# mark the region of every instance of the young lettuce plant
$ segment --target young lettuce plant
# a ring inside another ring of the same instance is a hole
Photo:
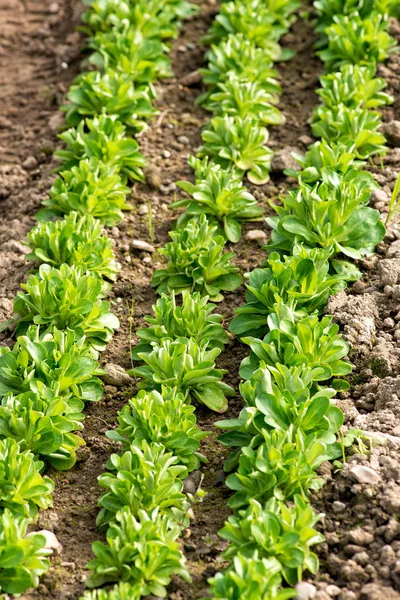
[[[54,327],[61,331],[68,329],[75,331],[80,336],[85,335],[87,344],[92,347],[95,352],[104,350],[113,333],[119,326],[119,319],[109,310],[110,304],[103,300],[102,281],[99,277],[86,273],[79,267],[64,265],[57,269],[45,264],[40,267],[38,274],[30,275],[26,283],[21,285],[25,292],[19,290],[14,301],[17,325],[16,330],[17,335],[25,333],[30,324],[44,325],[43,330],[50,330]]]
[[[314,527],[323,515],[316,515],[307,502],[299,496],[295,496],[292,505],[288,505],[273,498],[266,503],[264,507],[255,500],[251,500],[248,509],[240,511],[238,515],[229,517],[227,522],[218,534],[228,541],[229,545],[223,556],[229,559],[239,554],[248,557],[254,556],[254,552],[258,552],[260,558],[275,558],[281,565],[283,578],[291,585],[302,579],[303,572],[307,570],[312,573],[316,573],[319,565],[317,555],[310,550],[312,546],[324,541],[324,537]]]
[[[128,74],[118,72],[112,69],[108,69],[103,72],[91,71],[78,76],[67,94],[68,104],[61,107],[66,114],[66,122],[68,126],[76,127],[82,119],[99,115],[104,113],[115,117],[126,126],[129,132],[134,134],[143,130],[146,126],[146,121],[152,117],[156,112],[152,105],[154,97],[153,88],[135,83],[134,78]]]
[[[143,169],[146,165],[146,160],[139,150],[139,144],[134,138],[127,137],[126,128],[115,116],[109,116],[105,114],[96,115],[93,119],[83,119],[77,127],[71,128],[58,135],[66,146],[53,154],[60,160],[65,171],[78,166],[81,160],[95,158],[101,163],[107,164],[110,168],[115,168],[124,185],[129,181],[144,181]]]
[[[205,214],[210,222],[216,221],[223,231],[227,239],[234,243],[239,242],[241,235],[241,223],[247,221],[258,220],[262,218],[264,211],[258,204],[256,198],[248,192],[241,179],[240,175],[234,171],[222,169],[220,165],[211,163],[208,167],[206,178],[199,178],[196,172],[196,184],[185,181],[178,181],[179,187],[189,194],[190,198],[184,198],[174,202],[170,207],[175,208],[186,208],[186,211],[177,219],[177,226],[182,227],[193,217]],[[204,161],[198,166],[202,171]],[[192,161],[192,166],[196,166],[196,162]]]
[[[50,562],[47,557],[51,554],[51,550],[46,548],[46,538],[41,534],[34,532],[27,534],[28,526],[32,523],[29,518],[18,517],[12,512],[6,508],[1,514],[0,519],[0,591],[6,594],[20,594],[32,587],[37,588],[39,584],[39,577],[48,571],[50,567]]]
[[[356,11],[349,16],[339,14],[333,17],[334,22],[325,30],[328,40],[327,47],[317,53],[324,63],[327,71],[336,71],[347,64],[355,64],[366,65],[384,62],[395,49],[397,44],[394,38],[387,32],[388,22],[384,15],[373,12],[369,17],[363,19]]]
[[[133,443],[128,450],[121,455],[112,454],[106,465],[112,471],[101,475],[98,479],[99,485],[107,491],[100,497],[98,504],[101,508],[96,521],[97,525],[103,528],[111,523],[120,509],[127,509],[136,517],[141,509],[145,510],[147,514],[157,508],[161,515],[166,515],[178,523],[184,523],[186,519],[186,514],[190,506],[186,496],[183,492],[183,480],[188,474],[185,466],[178,464],[178,458],[168,451],[160,444],[154,443],[148,444],[144,439]]]
[[[200,148],[198,153],[199,159],[207,156],[224,168],[235,166],[242,174],[247,173],[247,177],[250,182],[259,185],[266,183],[269,179],[269,173],[273,152],[265,145],[268,140],[268,130],[256,123],[251,115],[244,118],[226,115],[214,117],[202,131],[202,139],[204,143]]]
[[[74,331],[67,329],[61,331],[54,327],[47,331],[45,327],[41,333],[39,327],[33,325],[28,328],[26,335],[19,337],[12,350],[7,347],[0,348],[0,397],[19,394],[27,392],[39,393],[45,400],[48,388],[56,397],[61,396],[71,402],[72,412],[80,412],[82,402],[101,400],[103,393],[102,385],[97,376],[102,373],[97,362],[93,358],[93,352],[88,346],[85,337]],[[50,403],[52,398],[50,393]]]
[[[164,338],[176,339],[181,337],[192,338],[198,343],[208,339],[208,348],[218,347],[221,351],[229,339],[221,324],[223,316],[213,313],[215,305],[209,302],[207,296],[202,296],[197,292],[192,294],[184,290],[182,294],[182,303],[178,307],[174,291],[171,295],[163,294],[152,308],[154,316],[146,316],[145,320],[150,326],[138,329],[136,333],[140,343],[132,350],[132,359],[137,361],[139,352],[151,352],[153,343],[160,345]]]
[[[396,7],[398,9],[397,0],[315,0],[314,5],[317,11],[318,17],[316,31],[319,33],[324,33],[325,29],[333,23],[335,15],[351,16],[356,10],[362,19],[370,17],[372,13],[377,13],[386,16],[391,14],[395,16]]]
[[[2,398],[0,409],[0,438],[10,438],[16,440],[22,450],[28,450],[50,463],[55,469],[64,470],[72,468],[76,461],[76,450],[85,443],[82,438],[71,432],[84,429],[81,422],[84,418],[82,412],[85,403],[76,398],[56,396],[51,389],[39,386],[41,390],[40,393],[27,392],[14,396],[8,395]]]
[[[111,70],[129,75],[136,84],[148,84],[159,79],[171,77],[170,60],[166,54],[168,47],[159,40],[154,39],[150,40],[143,37],[127,23],[120,31],[113,29],[107,32],[99,32],[89,41],[89,47],[94,51],[87,60],[102,71]]]
[[[117,586],[116,586],[110,590],[100,589],[90,591],[86,591],[83,595],[80,600],[141,600],[141,595],[140,590],[137,586],[133,586],[127,583],[121,583]]]
[[[114,226],[123,220],[123,211],[131,210],[131,206],[126,203],[126,196],[130,193],[130,189],[123,184],[118,172],[117,166],[109,166],[103,163],[93,156],[92,158],[81,160],[78,165],[60,173],[60,177],[56,179],[50,191],[50,197],[42,202],[44,209],[39,210],[36,215],[36,219],[46,221],[66,215],[74,211],[82,215],[89,214],[98,219],[105,226]]]
[[[329,262],[332,253],[330,249],[315,248],[311,249],[301,245],[294,245],[291,255],[282,257],[276,252],[270,254],[264,268],[257,268],[245,275],[248,280],[246,286],[246,303],[235,310],[236,315],[231,322],[230,331],[236,335],[242,336],[246,335],[261,336],[268,332],[268,317],[273,311],[278,297],[295,312],[298,317],[317,311],[321,311],[326,305],[328,298],[344,289],[347,285],[345,277],[341,274],[331,274]]]
[[[233,559],[233,564],[228,567],[225,571],[217,573],[214,578],[208,580],[211,587],[210,592],[214,600],[237,600],[241,598],[246,598],[246,600],[287,600],[296,596],[297,592],[293,589],[282,589],[281,564],[276,558],[259,558],[257,550],[253,556],[245,556],[239,552]]]
[[[232,252],[223,253],[225,242],[224,238],[217,234],[217,227],[209,224],[205,215],[201,215],[199,220],[192,218],[184,228],[169,233],[172,242],[167,243],[165,247],[158,251],[169,260],[166,268],[157,270],[153,275],[152,286],[156,287],[159,294],[175,291],[178,294],[185,290],[192,292],[198,292],[203,295],[208,295],[211,301],[221,301],[223,297],[220,291],[231,291],[237,288],[241,282],[241,276],[237,273],[239,269],[231,264],[231,260],[236,255]]]
[[[28,450],[22,451],[16,441],[12,439],[0,440],[0,510],[9,509],[13,516],[20,516],[32,519],[37,515],[39,509],[45,509],[52,506],[52,493],[55,485],[51,479],[42,477],[43,462],[36,460],[33,454]]]
[[[177,575],[188,581],[190,580],[185,563],[185,559],[176,540],[180,534],[182,528],[166,515],[160,515],[157,508],[148,514],[145,510],[140,510],[136,518],[128,508],[123,508],[116,516],[109,528],[106,535],[106,544],[96,541],[92,546],[93,552],[96,558],[88,563],[88,567],[92,572],[89,576],[86,583],[88,587],[97,587],[107,583],[126,582],[132,585],[137,589],[141,596],[156,595],[162,598],[166,597],[166,587],[170,582],[172,576]]]
[[[27,244],[30,250],[25,259],[47,264],[58,269],[63,264],[79,266],[82,270],[92,272],[111,281],[115,281],[120,268],[115,260],[111,239],[104,235],[100,221],[89,214],[81,215],[77,212],[71,212],[62,219],[54,222],[40,222],[27,235]]]
[[[162,445],[167,452],[171,452],[178,460],[178,464],[184,465],[189,472],[199,468],[201,463],[207,462],[205,457],[198,452],[201,440],[209,435],[207,432],[202,432],[196,424],[195,408],[185,403],[185,397],[173,388],[161,386],[161,392],[142,390],[123,407],[118,415],[119,426],[114,430],[107,432],[107,436],[112,440],[121,443],[124,451],[129,449],[132,443],[144,440]]]
[[[272,205],[278,216],[266,219],[272,229],[271,240],[267,249],[291,252],[294,244],[303,243],[310,247],[319,247],[333,249],[334,255],[341,253],[353,259],[358,259],[367,254],[372,252],[385,235],[385,226],[379,219],[379,212],[369,207],[370,191],[375,187],[369,173],[350,170],[343,178],[332,172],[327,175],[322,183],[310,186],[299,180],[299,188],[289,193],[283,200],[283,206]],[[335,260],[332,264],[336,270],[340,268],[341,261]]]
[[[177,388],[189,402],[196,400],[217,412],[225,412],[228,406],[226,395],[231,396],[235,394],[233,388],[220,380],[227,371],[215,369],[215,360],[220,353],[220,348],[208,349],[206,340],[198,345],[193,339],[179,338],[174,341],[167,339],[163,340],[160,346],[155,346],[151,353],[140,353],[139,358],[145,362],[145,366],[134,368],[132,374],[143,379],[143,383],[138,386],[143,388],[160,390],[162,385]]]

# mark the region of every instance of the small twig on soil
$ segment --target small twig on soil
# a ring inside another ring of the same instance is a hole
[[[156,127],[162,126],[161,125],[167,113],[171,111],[170,110],[169,107],[162,112],[161,113],[156,123]]]

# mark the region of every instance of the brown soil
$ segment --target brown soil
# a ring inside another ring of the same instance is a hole
[[[399,310],[400,245],[398,229],[392,227],[376,259],[364,263],[365,282],[331,300],[329,309],[353,346],[352,358],[356,365],[350,393],[341,400],[348,424],[386,435],[384,446],[378,445],[370,455],[354,455],[340,473],[328,466],[322,471],[328,483],[315,498],[316,507],[327,515],[321,526],[328,540],[320,547],[321,569],[313,584],[319,589],[315,600],[337,597],[341,600],[371,600],[400,598],[400,569],[394,566],[400,557],[400,447]],[[51,155],[58,145],[56,131],[63,119],[57,108],[79,67],[81,39],[74,31],[79,19],[79,0],[33,1],[3,0],[0,9],[3,36],[0,45],[0,319],[11,317],[12,299],[28,269],[20,241],[34,224],[33,215],[53,182],[55,163]],[[134,333],[157,298],[150,286],[151,275],[161,263],[158,254],[133,251],[132,239],[149,241],[156,248],[166,243],[174,218],[167,205],[177,196],[175,181],[192,176],[185,160],[200,145],[200,129],[209,116],[194,104],[202,88],[191,75],[204,61],[204,51],[199,41],[215,14],[215,4],[202,4],[202,13],[185,24],[180,38],[173,44],[172,59],[176,77],[157,86],[159,115],[140,139],[142,149],[148,159],[147,184],[134,186],[131,198],[133,209],[120,226],[110,231],[122,269],[111,298],[122,325],[102,359],[129,368],[129,349],[136,342]],[[84,436],[87,444],[76,467],[67,473],[48,472],[56,481],[53,510],[41,514],[37,527],[53,530],[64,548],[60,556],[53,558],[51,571],[43,578],[39,590],[21,595],[24,600],[41,598],[78,600],[84,588],[86,562],[91,556],[90,543],[99,537],[95,524],[98,491],[96,480],[113,448],[104,433],[115,424],[117,411],[135,390],[134,381],[130,387],[105,386],[105,401],[87,407]],[[175,579],[171,585],[169,597],[174,600],[195,600],[206,593],[208,577],[221,567],[220,552],[224,543],[216,535],[229,513],[226,504],[227,492],[222,468],[225,452],[216,440],[215,422],[219,417],[198,406],[198,423],[213,434],[202,443],[209,462],[202,470],[207,498],[198,506],[183,545],[194,582],[190,586]],[[285,39],[286,44],[297,51],[295,58],[279,67],[284,92],[281,103],[287,124],[271,129],[271,146],[277,149],[292,147],[304,150],[310,132],[306,121],[317,102],[315,88],[322,67],[313,54],[312,26],[299,20]],[[235,246],[236,262],[244,273],[260,264],[265,255],[256,242],[249,242],[244,235],[251,229],[268,229],[263,222],[246,228],[241,242]],[[247,350],[233,338],[218,363],[228,370],[226,381],[238,388],[238,367]],[[393,148],[384,162],[384,169],[374,168],[378,182],[389,192],[400,164],[400,153]],[[265,207],[291,184],[278,172],[265,187],[251,189]],[[379,483],[374,486],[356,483],[350,470],[358,463],[370,465],[379,475]],[[228,324],[235,307],[243,302],[245,292],[228,293],[218,308]],[[400,90],[400,62],[393,58],[382,72],[395,90]],[[399,117],[399,100],[383,114],[386,122]],[[240,409],[240,396],[231,401],[228,417],[236,415]],[[189,483],[197,483],[201,473],[193,473]],[[386,204],[379,199],[381,211]],[[3,343],[13,343],[3,336]],[[145,206],[151,210],[151,221]]]

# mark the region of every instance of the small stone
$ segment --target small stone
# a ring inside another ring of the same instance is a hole
[[[315,140],[310,136],[305,134],[305,135],[300,136],[298,139],[299,142],[306,146],[308,146],[314,143]]]
[[[38,166],[38,162],[36,158],[33,156],[29,156],[23,161],[22,166],[24,168],[30,170],[35,168]]]
[[[55,14],[59,12],[60,8],[59,4],[56,2],[52,2],[49,6],[48,10],[50,14]]]
[[[390,144],[394,146],[400,146],[400,121],[393,120],[388,123],[385,123],[382,127],[383,132],[387,139]]]
[[[358,527],[348,532],[350,533],[348,535],[350,541],[354,544],[361,546],[365,546],[370,544],[373,542],[374,538],[373,534],[365,531],[360,527]]]
[[[162,157],[165,158],[169,158],[171,156],[171,152],[167,150],[163,150],[161,153]]]
[[[337,597],[341,593],[341,589],[335,585],[328,585],[325,589],[325,591],[328,595],[329,596],[333,598]]]
[[[52,550],[56,555],[60,555],[62,551],[62,546],[53,532],[48,530],[41,530],[37,532],[37,533],[41,535],[45,538],[46,541],[45,548],[48,549]]]
[[[118,227],[115,226],[111,228],[111,233],[113,237],[119,238],[120,236],[120,229],[119,231]]]
[[[59,112],[57,112],[53,114],[49,120],[49,125],[51,130],[53,131],[57,131],[61,128],[64,123],[64,117],[63,113]]]
[[[131,378],[121,366],[113,363],[107,363],[104,368],[106,372],[102,377],[103,380],[106,384],[111,385],[118,387],[131,384],[133,380]]]
[[[154,246],[143,240],[133,240],[131,243],[131,247],[134,251],[135,250],[143,251],[151,253],[155,252],[155,250]]]
[[[180,79],[180,83],[185,86],[189,87],[196,84],[201,82],[202,81],[202,77],[199,71],[193,71],[182,78]]]
[[[334,513],[338,514],[344,512],[346,509],[346,504],[345,504],[342,502],[338,501],[334,501],[332,505],[332,509]]]
[[[369,467],[367,467],[360,465],[358,465],[350,469],[350,473],[353,478],[360,483],[369,484],[373,485],[376,484],[380,481],[380,477],[378,473]]]
[[[146,255],[142,258],[142,262],[145,264],[150,264],[152,261],[151,257],[147,255]]]
[[[394,327],[395,325],[395,323],[393,319],[389,317],[386,317],[383,322],[383,326],[388,329],[390,329]]]
[[[261,244],[262,244],[266,243],[267,239],[267,235],[264,231],[256,229],[255,230],[251,230],[246,233],[246,239],[252,241],[257,241]]]
[[[353,558],[356,563],[361,566],[365,566],[369,564],[370,560],[368,553],[364,551],[365,552],[361,552],[354,555]]]
[[[299,600],[313,600],[317,594],[317,590],[315,586],[309,583],[305,582],[299,582],[295,587],[297,594],[296,599]]]
[[[387,203],[388,201],[388,197],[386,193],[383,189],[380,189],[372,191],[371,196],[371,201],[374,203],[378,202]]]
[[[392,435],[400,436],[400,425],[399,425],[395,427],[392,432],[394,434]]]
[[[298,153],[298,149],[294,147],[287,147],[275,153],[272,159],[271,167],[271,171],[277,173],[282,172],[286,169],[292,169],[298,171],[300,167],[299,163],[293,158],[292,153]]]
[[[138,208],[138,214],[140,215],[144,215],[148,214],[149,210],[149,208],[147,204],[140,204]]]
[[[186,136],[182,135],[178,137],[177,140],[180,143],[186,145],[190,144],[190,141],[188,137]]]

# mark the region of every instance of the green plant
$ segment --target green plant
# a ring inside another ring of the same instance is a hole
[[[349,108],[357,108],[370,109],[392,103],[393,99],[390,95],[382,91],[387,85],[384,79],[375,77],[376,71],[376,64],[370,64],[363,66],[350,64],[346,64],[339,71],[332,73],[328,73],[320,78],[321,88],[316,92],[320,97],[325,108],[335,109],[340,103]],[[317,117],[321,107],[317,107],[314,112]]]
[[[311,127],[314,135],[328,142],[340,142],[346,144],[352,144],[353,153],[360,159],[365,160],[376,154],[382,154],[387,152],[386,144],[386,139],[378,130],[382,123],[380,113],[362,108],[349,108],[340,103],[336,108],[332,108],[323,106],[318,107],[314,113],[311,122]]]
[[[208,68],[198,69],[203,77],[204,83],[208,85],[209,90],[197,99],[200,104],[207,102],[210,94],[219,89],[219,85],[225,82],[234,75],[244,81],[253,82],[261,85],[263,90],[272,96],[276,102],[282,89],[277,80],[277,72],[272,67],[271,58],[262,49],[257,47],[242,34],[231,34],[218,45],[213,45],[206,55],[208,62]]]
[[[39,509],[46,509],[52,505],[52,493],[55,485],[51,479],[42,477],[40,473],[43,467],[43,463],[35,459],[34,455],[28,450],[22,451],[16,441],[12,439],[0,440],[0,508],[9,510],[13,516],[18,515],[31,518],[35,517]]]
[[[158,251],[169,260],[166,268],[157,270],[153,275],[152,284],[160,294],[174,291],[178,294],[185,290],[193,292],[197,291],[204,295],[208,295],[212,301],[221,301],[223,297],[220,291],[230,291],[235,289],[241,284],[241,278],[236,267],[231,264],[231,260],[236,255],[232,252],[223,253],[225,241],[223,237],[217,234],[217,227],[209,224],[205,215],[201,215],[199,220],[191,219],[184,228],[169,233],[172,242],[167,243],[165,247]]]
[[[140,343],[133,349],[132,358],[137,361],[138,352],[151,352],[153,343],[159,345],[164,338],[176,339],[182,337],[193,338],[198,344],[207,339],[209,348],[217,347],[222,350],[229,339],[221,324],[222,316],[218,314],[213,314],[216,305],[208,302],[208,296],[202,296],[197,292],[191,293],[185,290],[182,293],[182,303],[178,307],[174,291],[171,295],[163,294],[152,307],[154,316],[146,316],[145,321],[150,325],[145,328],[139,328],[136,333]]]
[[[110,116],[114,116],[127,127],[128,131],[135,134],[146,127],[146,120],[152,117],[156,112],[152,105],[154,97],[154,92],[151,87],[136,84],[133,77],[125,73],[120,73],[112,69],[108,69],[103,72],[91,71],[78,76],[67,94],[68,104],[61,107],[66,114],[66,123],[70,126],[76,127],[84,117],[90,117],[106,113]]]
[[[0,409],[0,437],[16,440],[22,450],[29,450],[34,454],[46,460],[55,468],[61,470],[68,470],[76,463],[76,450],[85,443],[82,438],[71,432],[83,429],[82,421],[83,417],[82,411],[84,404],[79,399],[57,396],[51,389],[39,386],[40,392],[27,392],[14,396],[8,395],[2,398]]]
[[[51,563],[47,558],[52,552],[45,548],[46,540],[43,535],[36,533],[26,533],[31,520],[17,516],[6,508],[1,514],[0,519],[0,591],[10,594],[21,594],[31,587],[38,587],[40,576],[48,571]]]
[[[389,204],[389,208],[386,220],[386,226],[392,220],[393,216],[399,212],[400,200],[400,174],[399,174],[393,189]]]
[[[254,450],[251,445],[241,448],[237,470],[226,478],[226,485],[236,493],[228,499],[228,505],[235,510],[247,506],[251,500],[256,500],[262,503],[271,498],[278,498],[282,500],[291,500],[296,494],[306,499],[310,490],[316,490],[321,488],[324,480],[317,476],[316,471],[320,464],[330,456],[325,453],[325,445],[317,439],[315,434],[306,436],[299,428],[296,432],[291,424],[286,431],[273,430],[269,431],[263,429],[259,432],[264,440]]]
[[[269,173],[273,152],[265,146],[268,139],[268,133],[267,129],[256,124],[251,115],[244,118],[226,115],[214,117],[202,131],[203,146],[200,147],[198,155],[201,158],[207,156],[224,168],[234,166],[243,173],[247,173],[247,177],[250,182],[259,185],[266,183],[269,178]]]
[[[263,83],[258,81],[249,81],[234,72],[229,72],[225,81],[218,82],[218,87],[208,95],[208,99],[203,104],[206,109],[220,116],[226,115],[237,116],[244,118],[248,115],[252,116],[255,122],[264,125],[278,125],[283,123],[285,118],[281,112],[274,104],[276,101],[276,97],[265,90]]]
[[[353,12],[349,17],[340,13],[333,17],[333,23],[325,29],[328,40],[327,47],[318,52],[319,58],[326,63],[325,68],[330,71],[336,71],[346,64],[353,64],[366,65],[383,62],[395,50],[396,42],[387,32],[388,22],[382,14],[373,13],[363,20],[357,12]]]
[[[201,462],[206,462],[206,458],[198,452],[201,440],[209,435],[207,432],[202,432],[196,424],[195,410],[193,406],[186,404],[183,394],[177,393],[175,389],[162,386],[160,392],[142,390],[124,406],[118,414],[118,420],[119,426],[114,430],[107,432],[107,436],[113,440],[122,443],[123,450],[127,450],[133,442],[145,440],[149,443],[154,442],[163,446],[167,452],[171,453],[178,458],[178,463],[184,465],[189,472],[199,468]]]
[[[232,558],[239,553],[247,557],[252,557],[257,550],[261,558],[275,558],[281,564],[283,577],[290,585],[294,585],[297,581],[301,580],[303,571],[307,570],[315,574],[318,569],[318,558],[311,550],[311,546],[324,541],[324,537],[314,528],[322,516],[314,513],[308,503],[299,496],[295,496],[292,505],[285,504],[273,498],[266,503],[264,507],[255,500],[251,500],[247,510],[239,511],[239,515],[229,517],[228,521],[220,532],[221,537],[229,541],[229,545],[224,554],[224,558]]]
[[[332,254],[331,250],[318,248],[310,249],[301,245],[294,245],[291,255],[282,257],[277,253],[270,254],[264,268],[257,268],[246,275],[248,282],[246,286],[246,303],[235,310],[236,315],[231,322],[230,331],[236,335],[253,335],[261,336],[268,332],[268,317],[273,310],[278,297],[295,312],[298,317],[317,311],[321,311],[325,306],[329,297],[347,287],[344,274],[331,274],[329,260]]]
[[[80,406],[82,401],[96,401],[101,399],[103,394],[101,382],[96,375],[104,373],[99,368],[98,364],[93,358],[93,352],[88,346],[84,336],[70,329],[60,330],[53,326],[47,331],[44,327],[41,333],[39,326],[33,325],[27,329],[26,335],[19,337],[12,350],[7,347],[0,348],[0,397],[28,392],[38,393],[45,398],[47,388],[51,389],[55,396],[62,396],[73,401],[73,405],[78,399],[76,406]]]
[[[76,332],[79,337],[86,335],[86,343],[92,346],[95,351],[103,351],[114,330],[119,327],[119,322],[116,316],[109,311],[110,304],[103,300],[102,281],[99,277],[86,273],[79,267],[64,265],[57,269],[45,264],[40,266],[39,272],[30,276],[25,284],[21,284],[25,292],[19,290],[14,301],[14,309],[17,314],[17,335],[25,333],[31,323],[44,326],[43,330],[55,328],[62,330],[70,329]]]
[[[288,366],[296,366],[315,369],[314,381],[323,381],[331,378],[344,376],[351,372],[351,364],[342,360],[349,353],[349,347],[339,332],[339,326],[332,322],[332,316],[319,317],[315,314],[298,319],[290,308],[280,302],[268,318],[269,331],[263,340],[252,337],[245,337],[241,340],[250,346],[252,353],[241,362],[240,375],[245,379],[249,379],[255,370],[257,370],[261,361],[267,365],[282,364]]]
[[[115,116],[109,116],[105,114],[100,114],[91,119],[83,119],[77,127],[71,128],[58,135],[67,147],[57,150],[54,155],[62,162],[63,167],[66,171],[79,165],[81,160],[95,157],[98,161],[116,169],[124,185],[129,180],[144,181],[143,169],[146,165],[146,160],[139,150],[139,143],[133,138],[127,137],[126,128]]]
[[[92,158],[81,160],[77,166],[73,166],[70,170],[62,171],[50,190],[50,197],[42,202],[45,207],[36,214],[36,219],[47,221],[75,211],[80,214],[90,214],[94,217],[99,219],[104,226],[113,226],[123,220],[123,210],[131,210],[131,206],[126,203],[126,195],[130,192],[129,188],[123,185],[116,166],[109,166],[103,163],[93,156]]]
[[[178,464],[178,458],[171,453],[166,451],[162,444],[152,443],[148,444],[145,440],[133,442],[128,450],[121,455],[112,454],[106,465],[111,472],[100,475],[98,479],[99,485],[107,491],[101,496],[98,504],[101,508],[96,521],[97,525],[103,527],[109,525],[114,519],[119,510],[125,507],[136,517],[142,508],[147,514],[157,507],[161,515],[165,514],[178,523],[184,523],[189,504],[183,491],[183,480],[188,474],[185,466]]]
[[[81,600],[141,600],[140,587],[139,590],[137,585],[133,586],[127,583],[122,583],[109,590],[99,589],[90,591],[86,591],[80,599]]]
[[[385,227],[379,219],[379,212],[367,206],[370,198],[371,182],[370,174],[351,170],[342,177],[331,172],[325,175],[323,182],[312,187],[299,180],[299,188],[289,193],[283,200],[283,206],[272,205],[278,216],[266,219],[272,229],[271,240],[267,248],[289,252],[296,243],[304,243],[310,247],[320,247],[333,249],[334,255],[341,253],[352,258],[357,259],[368,253],[372,252],[385,235]],[[340,261],[334,261],[335,270],[340,267]]]
[[[224,600],[239,600],[244,597],[247,600],[285,600],[295,597],[297,593],[294,589],[281,589],[282,578],[281,577],[281,564],[274,557],[268,558],[259,558],[257,550],[252,557],[248,557],[239,553],[234,557],[232,565],[228,567],[225,571],[217,573],[214,578],[209,580],[213,600],[221,599]]]
[[[385,16],[391,14],[395,14],[397,2],[397,0],[316,0],[314,3],[315,8],[317,9],[318,19],[316,30],[318,32],[324,32],[326,28],[332,24],[336,15],[340,15],[351,16],[356,10],[362,19],[369,17],[373,14],[378,13]]]
[[[100,221],[89,214],[81,215],[77,212],[71,212],[62,219],[54,222],[40,222],[27,235],[28,245],[30,252],[26,255],[26,259],[48,264],[59,269],[62,264],[79,267],[86,271],[91,271],[114,282],[119,271],[119,267],[115,260],[112,244],[111,240],[104,235]]]
[[[230,34],[242,34],[255,45],[262,48],[267,55],[275,62],[289,58],[293,55],[288,49],[282,49],[278,43],[279,39],[287,30],[291,24],[290,14],[300,5],[296,1],[282,6],[285,9],[278,14],[263,0],[243,0],[239,2],[225,2],[221,5],[219,14],[215,18],[202,42],[208,45],[221,42]]]
[[[218,412],[224,412],[228,406],[226,395],[235,395],[233,388],[221,381],[222,377],[227,371],[215,369],[215,360],[220,352],[219,348],[208,349],[206,340],[198,344],[193,339],[179,338],[174,341],[166,339],[150,353],[140,353],[138,357],[145,362],[145,366],[134,368],[131,373],[145,380],[138,386],[150,389],[161,389],[161,385],[176,387],[179,392],[183,393],[186,399],[190,401],[196,400],[204,404],[209,408]]]
[[[160,40],[143,38],[138,31],[127,24],[120,30],[113,29],[105,32],[97,32],[88,45],[94,52],[88,59],[90,63],[102,70],[111,70],[129,75],[135,83],[147,84],[162,78],[171,77],[170,60],[165,53],[168,49]]]
[[[125,582],[136,585],[138,592],[140,596],[155,595],[166,598],[166,587],[169,583],[172,575],[179,575],[186,580],[190,580],[185,564],[185,559],[176,540],[180,533],[180,527],[166,515],[160,515],[157,509],[148,514],[144,510],[140,510],[136,518],[128,509],[121,509],[108,529],[106,537],[106,544],[95,542],[92,547],[96,558],[88,563],[88,568],[92,571],[87,580],[88,587],[97,587],[106,583]]]

